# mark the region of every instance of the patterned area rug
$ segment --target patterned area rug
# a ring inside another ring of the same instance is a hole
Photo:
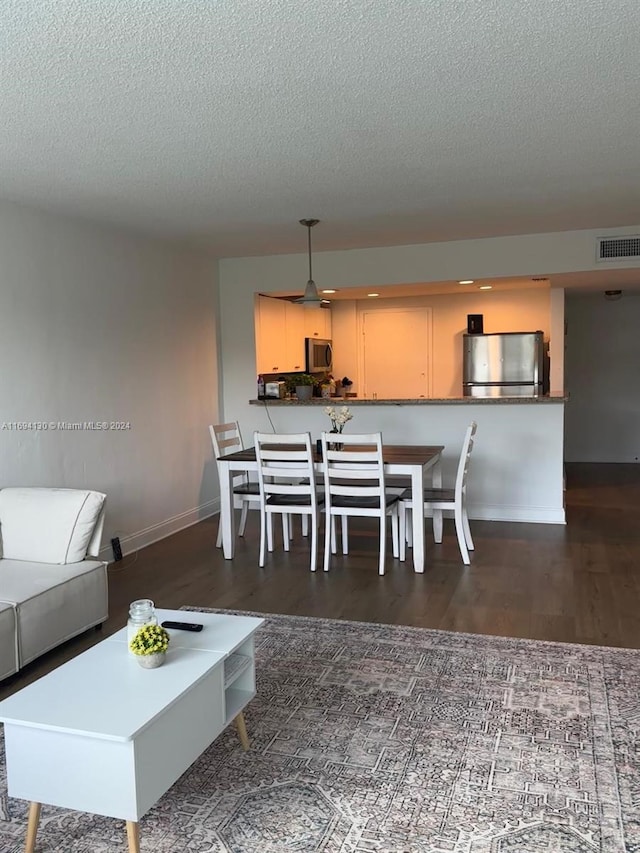
[[[374,853],[622,853],[640,850],[640,699],[640,651],[513,640],[402,627],[272,615],[257,636],[258,694],[245,713],[253,748],[244,754],[231,727],[225,732],[141,821],[141,850],[157,853]],[[118,821],[43,806],[37,849],[41,853],[108,853],[127,850],[123,824]],[[23,850],[27,808],[24,802],[6,798],[4,757],[0,769],[0,850],[13,853]]]

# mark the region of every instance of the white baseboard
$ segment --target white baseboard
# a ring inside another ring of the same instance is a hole
[[[470,520],[482,520],[504,522],[512,522],[558,524],[566,524],[565,512],[563,508],[542,507],[534,506],[486,505],[481,506],[472,505],[468,507],[468,515]],[[453,518],[453,511],[447,510],[443,511],[443,516]],[[424,516],[431,517],[432,513],[428,510]]]
[[[563,507],[531,506],[487,505],[481,506],[468,506],[468,514],[470,519],[511,522],[556,524],[566,525],[565,511]]]
[[[136,552],[140,549],[152,544],[195,524],[219,512],[220,508],[220,499],[217,498],[132,534],[120,539],[123,556]],[[110,563],[113,562],[113,555],[110,543],[101,547],[99,557]]]

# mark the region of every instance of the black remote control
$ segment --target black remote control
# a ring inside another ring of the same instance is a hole
[[[183,630],[195,632],[200,632],[203,628],[203,624],[195,623],[191,623],[172,621],[162,621],[162,627],[169,629]]]

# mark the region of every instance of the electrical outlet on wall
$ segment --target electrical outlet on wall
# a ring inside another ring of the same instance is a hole
[[[115,561],[123,560],[123,556],[119,537],[115,537],[111,539],[111,544]]]

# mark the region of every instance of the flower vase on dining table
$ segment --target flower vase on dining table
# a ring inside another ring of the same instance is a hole
[[[344,406],[339,409],[329,406],[324,409],[325,414],[329,416],[332,425],[331,434],[341,434],[346,423],[352,419],[352,415],[348,407]],[[342,442],[333,442],[329,444],[329,448],[333,450],[342,450],[344,445]]]
[[[329,446],[330,449],[338,451],[342,450],[345,445],[341,442],[332,442]],[[332,429],[330,432],[333,434],[340,435],[342,431],[341,429]]]

